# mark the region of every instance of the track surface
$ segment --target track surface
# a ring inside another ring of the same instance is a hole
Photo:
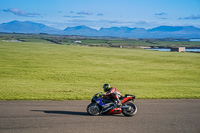
[[[200,100],[196,99],[192,100],[135,100],[135,104],[138,106],[138,111],[136,115],[132,117],[125,117],[121,114],[117,115],[89,116],[86,112],[86,108],[90,101],[0,101],[0,133],[11,133],[9,132],[18,133],[63,133],[87,133],[120,132],[126,133],[124,132],[145,133],[200,133]]]

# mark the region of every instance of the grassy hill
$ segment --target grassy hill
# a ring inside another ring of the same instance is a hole
[[[52,100],[81,99],[90,99],[96,92],[103,91],[102,87],[104,83],[109,83],[116,88],[123,94],[134,94],[138,98],[200,98],[200,55],[197,53],[188,53],[166,52],[152,51],[136,49],[127,49],[83,46],[61,45],[45,42],[46,43],[34,42],[6,42],[0,41],[0,100]]]

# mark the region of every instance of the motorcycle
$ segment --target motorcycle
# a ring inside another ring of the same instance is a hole
[[[127,94],[126,93],[125,97],[121,97],[120,101],[122,105],[121,107],[117,107],[117,104],[111,101],[107,102],[106,103],[106,99],[103,98],[103,93],[101,92],[97,92],[92,98],[91,102],[87,107],[87,113],[94,116],[102,114],[110,114],[108,115],[117,114],[121,114],[121,113],[125,116],[132,116],[136,114],[137,112],[137,108],[135,104],[133,104],[135,97],[136,96]],[[133,102],[128,102],[131,101]]]

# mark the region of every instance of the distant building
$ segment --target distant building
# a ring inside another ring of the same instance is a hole
[[[172,50],[170,51],[175,52],[185,52],[185,47],[175,47],[170,49]]]
[[[78,40],[77,40],[73,42],[76,43],[80,43],[81,45],[82,41]]]

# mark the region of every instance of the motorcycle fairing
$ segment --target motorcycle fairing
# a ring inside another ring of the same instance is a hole
[[[106,114],[119,114],[123,111],[122,110],[121,108],[115,108],[113,109]]]
[[[103,103],[103,99],[97,99],[96,102],[98,104],[101,106],[102,106],[106,105]]]

